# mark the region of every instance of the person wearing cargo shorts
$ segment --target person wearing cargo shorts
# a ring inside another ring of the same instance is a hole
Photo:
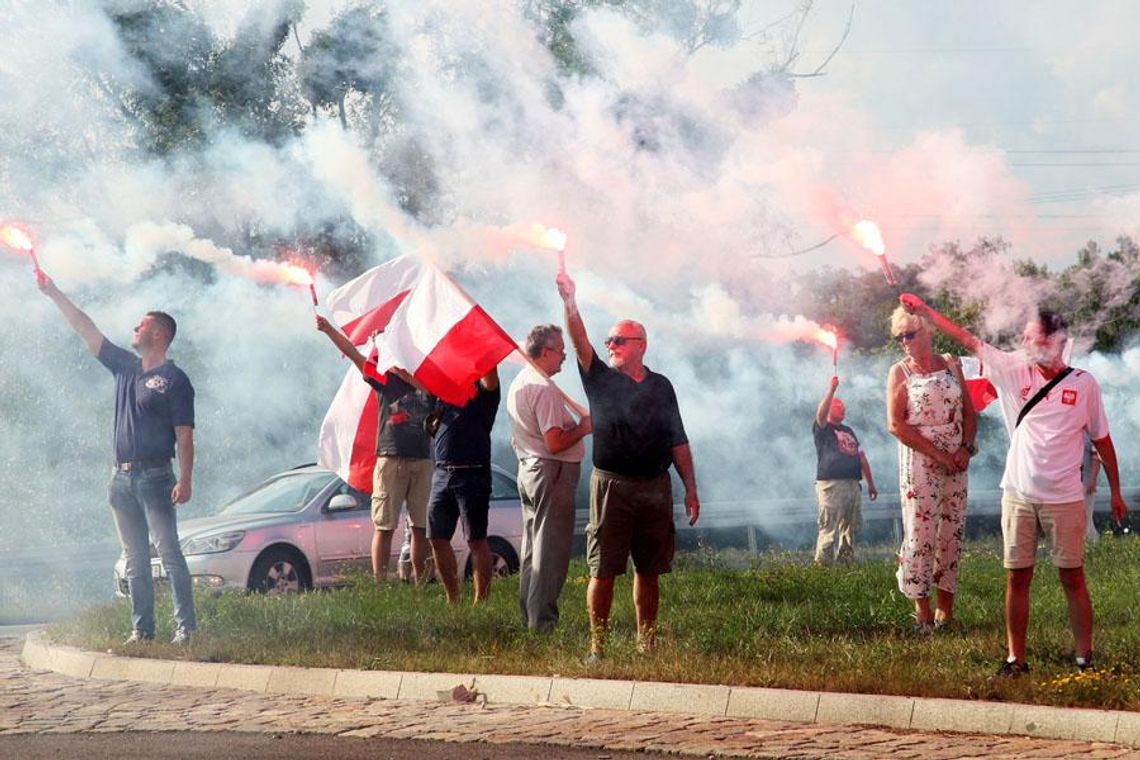
[[[426,535],[428,498],[430,493],[432,470],[430,440],[425,429],[425,420],[435,403],[433,397],[411,383],[405,372],[395,369],[379,376],[349,338],[322,316],[317,315],[316,325],[359,370],[363,379],[375,391],[378,404],[376,451],[377,457],[374,467],[371,511],[374,528],[371,545],[371,565],[376,582],[381,584],[387,577],[393,534],[398,524],[401,505],[406,505],[411,535],[411,554],[414,577],[417,583],[425,580],[425,565],[428,548]]]
[[[671,480],[667,469],[674,465],[685,487],[685,511],[691,526],[697,522],[700,508],[691,453],[673,388],[669,380],[645,367],[646,335],[643,325],[628,319],[615,323],[605,341],[609,363],[602,362],[590,343],[575,301],[575,283],[563,272],[556,280],[564,305],[566,323],[589,404],[594,438],[592,457],[590,520],[587,530],[587,560],[591,574],[586,599],[592,632],[588,663],[603,656],[615,577],[624,573],[630,556],[634,563],[633,599],[637,621],[638,650],[646,651],[655,647],[660,575],[670,571],[674,548]]]
[[[1079,671],[1093,666],[1092,646],[1093,612],[1083,570],[1083,554],[1086,517],[1080,471],[1085,437],[1092,439],[1110,487],[1113,518],[1122,520],[1127,511],[1121,491],[1117,460],[1098,384],[1090,373],[1068,367],[1064,357],[1068,326],[1059,314],[1042,310],[1028,320],[1024,329],[1021,352],[1003,352],[984,342],[929,307],[916,296],[903,293],[899,301],[910,312],[930,319],[939,329],[973,353],[981,361],[983,373],[996,388],[1011,443],[1002,480],[1003,563],[1007,571],[1005,609],[1008,655],[997,672],[1002,676],[1019,676],[1030,671],[1025,658],[1029,610],[1029,591],[1036,559],[1038,536],[1043,534],[1048,541],[1051,561],[1057,568],[1068,606]],[[1061,379],[1026,412],[1022,411],[1050,381]]]

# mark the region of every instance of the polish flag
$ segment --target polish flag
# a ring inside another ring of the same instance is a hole
[[[379,409],[377,395],[363,379],[355,366],[350,366],[322,422],[318,440],[318,463],[337,474],[354,488],[367,493],[372,491]],[[373,354],[371,335],[386,328],[393,314],[412,291],[422,272],[421,264],[412,257],[403,256],[371,269],[328,294],[324,302],[333,319],[366,356]]]
[[[400,367],[410,373],[431,393],[447,403],[462,406],[476,394],[475,383],[518,347],[516,343],[478,304],[443,272],[433,266],[425,266],[417,286],[395,311],[386,331],[377,337],[377,368]]]
[[[975,411],[979,413],[998,397],[996,389],[984,374],[984,367],[981,361],[975,357],[965,356],[960,359],[967,391]]]

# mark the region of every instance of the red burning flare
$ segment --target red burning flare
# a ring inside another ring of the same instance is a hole
[[[28,254],[31,258],[35,271],[40,269],[36,255],[34,242],[30,232],[22,226],[17,224],[7,224],[0,227],[0,243],[12,249]]]
[[[886,257],[886,248],[880,228],[872,221],[864,219],[855,223],[851,229],[851,236],[864,247],[873,253],[878,257],[881,267],[888,283],[892,287],[897,287],[898,284],[891,267]]]
[[[833,370],[837,375],[837,358],[839,343],[839,334],[832,328],[820,327],[814,335],[814,339],[823,345],[831,349],[833,358]]]

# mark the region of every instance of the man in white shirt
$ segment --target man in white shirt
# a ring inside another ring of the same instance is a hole
[[[589,415],[575,422],[558,390],[546,379],[560,371],[566,355],[561,329],[554,325],[538,325],[531,330],[525,341],[525,352],[546,377],[532,366],[526,366],[513,381],[508,392],[507,409],[512,425],[512,445],[519,459],[518,481],[523,513],[523,531],[520,573],[520,607],[524,623],[531,631],[552,632],[558,620],[558,601],[568,570],[575,524],[575,494],[584,453],[582,438],[591,432]]]
[[[1025,653],[1029,611],[1029,597],[1039,533],[1048,537],[1052,562],[1056,566],[1067,599],[1076,650],[1076,665],[1081,671],[1092,667],[1093,612],[1083,570],[1083,551],[1086,521],[1081,473],[1085,436],[1092,439],[1110,487],[1113,518],[1122,521],[1127,511],[1120,487],[1117,461],[1098,384],[1089,372],[1067,367],[1063,357],[1068,328],[1059,314],[1043,311],[1026,323],[1020,352],[1003,352],[984,342],[938,313],[916,296],[904,293],[899,300],[907,310],[931,320],[937,327],[980,359],[983,373],[996,388],[1011,443],[1002,480],[1002,525],[1007,581],[1005,603],[1008,656],[997,673],[1012,677],[1028,672]],[[1039,392],[1060,375],[1060,379],[1039,399]]]

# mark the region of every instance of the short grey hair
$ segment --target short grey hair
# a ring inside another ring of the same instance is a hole
[[[549,347],[552,340],[556,337],[561,338],[563,329],[553,324],[546,324],[533,327],[528,334],[525,340],[525,351],[527,356],[533,359],[539,358],[545,348]]]

